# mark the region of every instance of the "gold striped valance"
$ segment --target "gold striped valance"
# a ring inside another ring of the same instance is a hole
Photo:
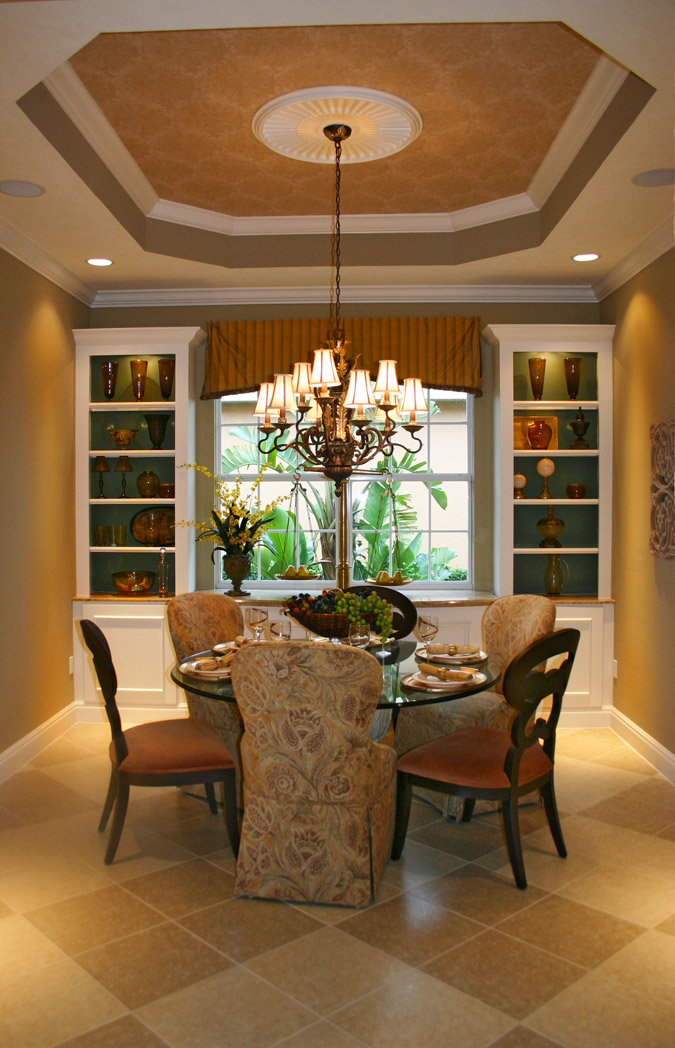
[[[411,376],[420,377],[423,385],[482,395],[479,317],[399,317],[395,318],[341,318],[345,339],[350,343],[349,356],[360,356],[360,366],[367,367],[375,378],[378,359],[397,359],[399,380]],[[209,322],[204,386],[201,399],[215,399],[227,394],[253,391],[264,381],[271,381],[276,373],[292,371],[294,362],[313,359],[313,351],[325,343],[329,323],[325,319],[288,319],[249,321]]]

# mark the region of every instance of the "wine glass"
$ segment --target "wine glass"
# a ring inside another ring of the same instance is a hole
[[[439,625],[438,616],[425,614],[419,616],[418,623],[418,630],[420,635],[424,641],[425,651],[425,656],[428,660],[429,654],[429,644],[432,639],[438,633]]]
[[[249,607],[246,610],[246,622],[249,628],[255,635],[255,641],[259,642],[268,619],[268,615],[267,611],[261,608]]]
[[[270,627],[270,632],[273,638],[280,641],[290,640],[291,636],[291,623],[286,617],[272,623]]]
[[[370,640],[370,631],[368,626],[363,626],[357,623],[352,622],[349,626],[348,639],[350,645],[362,648],[366,648]]]

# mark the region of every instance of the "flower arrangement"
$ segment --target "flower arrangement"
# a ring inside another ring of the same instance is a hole
[[[248,496],[242,495],[242,479],[238,477],[232,486],[219,479],[206,468],[196,463],[190,463],[186,466],[214,481],[214,495],[210,522],[182,521],[177,523],[186,526],[193,526],[199,530],[197,541],[210,541],[215,543],[211,556],[213,561],[216,550],[220,550],[227,556],[237,555],[250,557],[256,544],[262,540],[264,531],[268,529],[274,520],[273,510],[287,495],[274,500],[262,508],[257,505],[258,489],[266,468],[264,464],[252,485]]]

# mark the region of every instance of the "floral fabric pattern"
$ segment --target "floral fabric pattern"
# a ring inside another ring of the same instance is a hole
[[[245,730],[241,743],[241,759],[247,792],[234,894],[267,898],[357,906],[367,904],[373,896],[390,853],[394,815],[396,754],[388,747],[370,741],[369,728],[382,688],[381,668],[372,655],[354,648],[303,642],[253,644],[237,653],[232,665],[232,679]]]
[[[170,601],[167,607],[168,626],[177,658],[180,662],[197,652],[209,649],[215,644],[231,640],[244,632],[244,623],[241,608],[233,599],[225,595],[191,593],[177,596]],[[239,756],[239,743],[243,730],[243,725],[236,705],[185,692],[189,715],[205,722],[215,729],[225,743],[235,762],[238,805],[243,808],[241,796],[241,764]]]
[[[402,755],[414,747],[471,726],[507,729],[515,713],[502,696],[501,679],[492,690],[462,699],[413,710],[402,710],[398,718],[395,743],[397,752]],[[553,632],[556,612],[555,604],[545,596],[521,594],[502,597],[494,601],[485,611],[482,621],[482,645],[491,660],[499,666],[502,674],[514,657],[531,643]],[[459,799],[436,790],[414,787],[414,794],[431,803],[446,815],[459,816],[463,802]],[[495,807],[495,802],[476,801],[476,811]]]

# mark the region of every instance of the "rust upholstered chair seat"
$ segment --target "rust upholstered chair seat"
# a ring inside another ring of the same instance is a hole
[[[514,714],[509,732],[487,727],[470,727],[420,745],[399,759],[397,773],[396,821],[392,857],[398,860],[404,847],[409,817],[413,785],[431,785],[464,800],[463,822],[469,822],[477,799],[487,799],[501,803],[508,853],[517,886],[522,889],[527,887],[520,839],[518,803],[520,797],[539,789],[553,840],[561,858],[567,854],[557,811],[554,788],[554,761],[556,730],[563,699],[574,661],[580,635],[577,629],[563,629],[534,642],[511,661],[503,677],[503,699]],[[550,696],[551,707],[547,718],[537,716],[538,707]],[[556,660],[555,669],[544,671],[548,659]]]
[[[492,789],[509,788],[509,779],[504,770],[505,760],[511,744],[511,736],[507,731],[470,727],[420,746],[399,760],[398,770],[409,774],[432,778],[438,782],[451,782],[460,786]],[[522,786],[550,772],[552,763],[540,745],[534,745],[524,752],[518,771],[518,785]]]
[[[154,722],[134,726],[123,732],[129,753],[118,766],[114,743],[111,742],[109,751],[111,761],[118,770],[134,774],[170,774],[184,772],[210,771],[216,768],[234,768],[234,761],[226,746],[214,730],[204,723],[192,718]]]
[[[151,722],[135,726],[123,731],[116,701],[117,678],[108,643],[100,628],[85,618],[80,623],[83,638],[92,655],[112,735],[110,748],[111,772],[108,790],[98,829],[103,833],[114,806],[113,820],[105,856],[105,864],[112,863],[122,834],[131,786],[161,787],[203,784],[211,811],[214,815],[218,812],[213,784],[220,781],[223,791],[223,804],[228,837],[235,857],[239,847],[239,833],[236,804],[234,759],[214,728],[192,718]]]

